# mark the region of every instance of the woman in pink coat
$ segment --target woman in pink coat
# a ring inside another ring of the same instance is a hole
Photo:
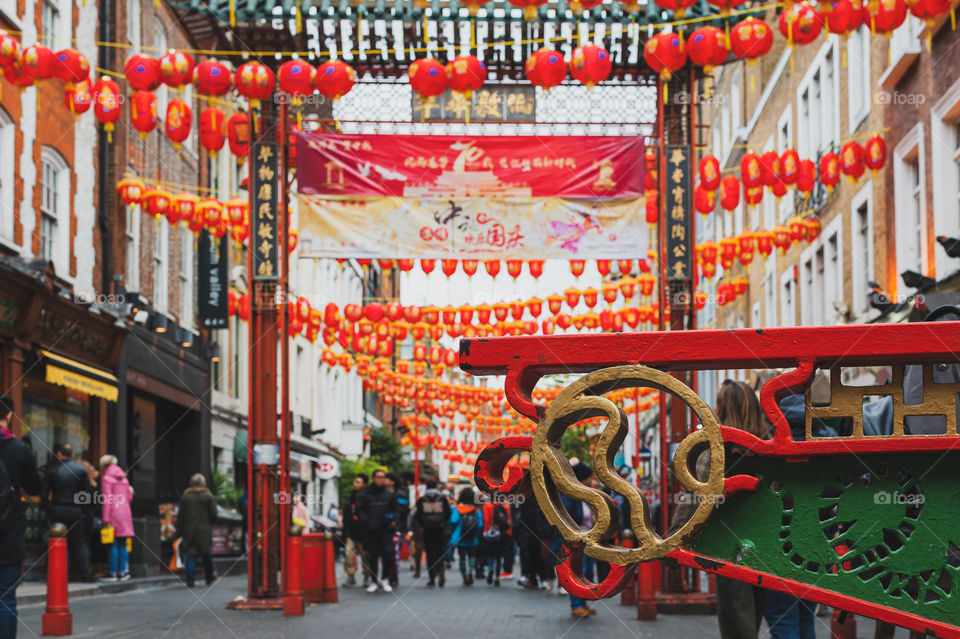
[[[117,458],[112,455],[104,455],[99,462],[102,475],[102,520],[104,525],[111,525],[114,529],[114,542],[109,549],[109,577],[124,581],[130,578],[128,565],[127,539],[134,536],[131,507],[133,492],[123,470],[117,464]]]

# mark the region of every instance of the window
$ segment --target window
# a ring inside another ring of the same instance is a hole
[[[55,51],[62,48],[63,41],[62,30],[64,21],[61,15],[60,4],[57,0],[42,0],[42,34],[41,36],[43,44]]]
[[[194,264],[194,235],[188,228],[180,228],[180,266],[179,270],[180,288],[180,300],[179,323],[183,326],[189,328],[193,326]]]
[[[167,260],[169,241],[169,225],[161,220],[156,220],[154,226],[154,243],[153,252],[154,256],[153,273],[153,306],[157,311],[166,312],[168,307],[168,264]]]
[[[70,175],[69,167],[60,155],[50,147],[43,147],[41,158],[41,183],[40,258],[52,261],[58,274],[62,277],[68,275],[69,237],[69,209]]]
[[[934,231],[936,236],[944,236],[952,238],[960,238],[960,79],[942,94],[931,110],[931,127],[932,161],[930,169],[932,173]],[[934,252],[936,272],[942,276],[956,269],[955,259],[948,257],[944,251],[938,249]]]
[[[781,277],[781,317],[780,326],[794,326],[796,322],[795,317],[795,290],[796,284],[793,278],[793,273],[792,269],[788,269]]]
[[[800,156],[804,158],[815,158],[821,152],[837,144],[839,137],[839,106],[835,46],[832,40],[823,45],[798,87],[798,122],[797,137]]]
[[[153,41],[158,56],[163,54],[158,52],[166,52],[168,45],[167,34],[165,28],[161,22],[158,20],[154,22],[153,35]],[[159,119],[163,122],[165,117],[168,98],[168,88],[166,84],[162,84],[155,92],[157,100],[157,111]]]
[[[870,181],[857,194],[853,199],[851,207],[852,249],[851,271],[852,277],[852,305],[854,314],[859,315],[870,310],[868,295],[870,288],[867,282],[874,279],[872,227],[872,197],[873,185]]]
[[[12,121],[4,110],[0,107],[0,240],[12,246],[14,245],[14,219],[15,215],[14,192],[15,168],[15,128]]]
[[[766,275],[762,283],[764,302],[764,326],[772,327],[777,325],[776,290],[774,276],[776,256],[772,254],[767,258],[766,271]]]
[[[802,288],[801,293],[801,304],[802,325],[822,325],[834,323],[837,313],[836,309],[843,302],[843,279],[840,249],[840,239],[842,231],[842,217],[837,217],[827,228],[821,237],[805,250],[801,257]]]
[[[926,275],[925,264],[924,235],[926,231],[926,220],[924,198],[924,177],[923,124],[921,123],[904,136],[894,151],[894,196],[896,252],[895,261],[896,273],[900,274],[908,270]]]
[[[126,207],[127,214],[125,234],[126,240],[126,256],[125,285],[128,290],[135,291],[140,290],[140,231],[141,209],[140,204]]]
[[[141,9],[140,0],[127,0],[126,4],[127,10],[127,22],[126,26],[127,40],[131,45],[132,51],[138,51],[141,47]],[[159,49],[153,53],[158,57],[164,55],[165,49]]]
[[[761,301],[754,302],[754,304],[752,308],[751,323],[752,328],[763,326],[762,322]]]
[[[871,57],[869,25],[861,25],[858,29],[850,33],[847,42],[848,98],[849,122],[849,130],[852,134],[869,114],[872,95],[870,68]]]

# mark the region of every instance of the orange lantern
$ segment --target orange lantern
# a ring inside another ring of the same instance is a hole
[[[140,203],[143,195],[145,191],[145,187],[142,181],[136,178],[126,177],[117,184],[117,190],[123,202],[131,208]]]

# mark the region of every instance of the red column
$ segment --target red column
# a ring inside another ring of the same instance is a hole
[[[658,577],[657,561],[649,561],[638,564],[638,573],[637,612],[637,620],[650,620],[652,621],[657,619],[657,605],[656,594]]]
[[[330,532],[324,534],[323,547],[323,564],[322,568],[323,574],[322,585],[323,601],[328,602],[338,602],[337,581],[335,567],[335,552],[333,536]]]
[[[300,526],[294,525],[290,527],[287,543],[287,551],[285,556],[286,566],[286,590],[284,600],[284,614],[302,616],[305,611],[305,600],[303,588],[302,569],[302,530]]]
[[[63,524],[57,523],[50,528],[49,547],[47,561],[47,599],[45,611],[42,617],[42,635],[66,636],[72,634],[72,614],[69,609],[68,591],[67,580],[68,576],[66,528]]]
[[[635,577],[629,581],[628,585],[621,591],[620,600],[621,605],[637,605],[637,582],[639,577]],[[635,548],[635,537],[633,531],[629,529],[625,529],[622,534],[622,541],[621,545],[625,548]]]

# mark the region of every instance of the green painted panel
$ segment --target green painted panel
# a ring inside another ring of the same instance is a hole
[[[700,553],[935,620],[960,625],[960,483],[957,470],[960,465],[960,452],[925,454],[834,456],[796,463],[757,457],[742,458],[733,471],[762,477],[758,491],[733,496],[719,506],[691,548]]]

